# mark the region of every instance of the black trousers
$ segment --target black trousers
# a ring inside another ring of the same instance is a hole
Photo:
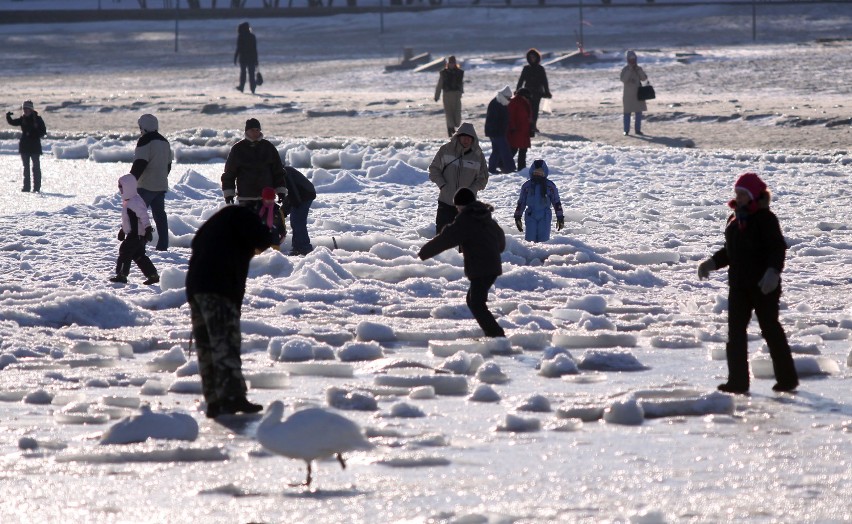
[[[726,353],[728,368],[728,384],[739,388],[748,389],[750,379],[749,375],[747,330],[753,311],[757,317],[761,333],[767,344],[772,362],[777,383],[784,385],[798,384],[798,378],[791,352],[785,332],[779,321],[779,304],[781,293],[781,285],[769,295],[764,295],[756,285],[751,288],[730,288],[729,294],[728,342],[726,348]]]
[[[240,91],[243,91],[246,82],[247,76],[251,92],[254,93],[256,89],[256,85],[255,66],[254,64],[251,65],[240,63],[240,70],[239,85],[238,87]]]
[[[497,279],[497,275],[491,276],[472,278],[470,280],[470,286],[466,298],[466,303],[477,322],[484,332],[487,337],[505,337],[504,331],[490,311],[487,306],[488,291]]]
[[[439,234],[444,227],[454,221],[458,213],[457,208],[453,205],[449,205],[439,200],[436,215],[436,228],[435,235]]]
[[[128,235],[121,243],[119,249],[119,253],[116,266],[116,275],[129,276],[131,262],[135,262],[139,268],[146,277],[157,274],[155,267],[145,252],[146,241],[143,237],[132,235]]]

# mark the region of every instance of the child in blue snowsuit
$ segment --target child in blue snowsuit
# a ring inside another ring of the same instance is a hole
[[[526,227],[525,240],[535,242],[549,241],[552,216],[551,206],[555,212],[557,219],[557,232],[564,227],[564,217],[558,190],[555,184],[547,178],[550,170],[544,160],[539,159],[534,161],[529,170],[530,178],[522,185],[517,206],[514,215],[516,225],[519,231],[525,232],[521,220],[523,214]]]

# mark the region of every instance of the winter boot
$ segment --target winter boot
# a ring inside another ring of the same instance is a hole
[[[156,273],[155,273],[151,275],[148,275],[146,280],[142,283],[145,285],[151,285],[156,284],[160,282],[160,278],[158,274]],[[126,283],[126,279],[125,277],[125,281]]]
[[[796,390],[798,386],[798,381],[794,382],[788,383],[777,382],[772,388],[773,391],[778,392],[792,392]]]
[[[748,394],[749,388],[747,385],[743,386],[744,385],[732,384],[727,382],[717,386],[717,389],[720,391],[733,394]]]
[[[111,282],[116,283],[126,284],[128,282],[127,277],[127,276],[119,274],[117,274],[109,279]]]
[[[246,396],[241,396],[239,397],[229,397],[221,403],[220,410],[223,413],[227,413],[232,414],[240,412],[251,414],[262,411],[263,407],[259,404],[255,404],[247,400]]]

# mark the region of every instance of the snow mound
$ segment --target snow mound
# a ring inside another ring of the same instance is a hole
[[[199,435],[199,426],[193,417],[185,413],[176,412],[168,413],[154,413],[146,403],[140,407],[139,414],[123,419],[104,432],[100,440],[100,444],[125,444],[143,442],[149,439],[194,441]]]

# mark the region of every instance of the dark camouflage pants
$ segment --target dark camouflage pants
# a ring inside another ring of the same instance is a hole
[[[247,389],[244,377],[241,370],[241,358],[240,305],[220,294],[194,294],[189,302],[193,334],[196,344],[203,394],[208,404],[230,397],[245,397]]]

